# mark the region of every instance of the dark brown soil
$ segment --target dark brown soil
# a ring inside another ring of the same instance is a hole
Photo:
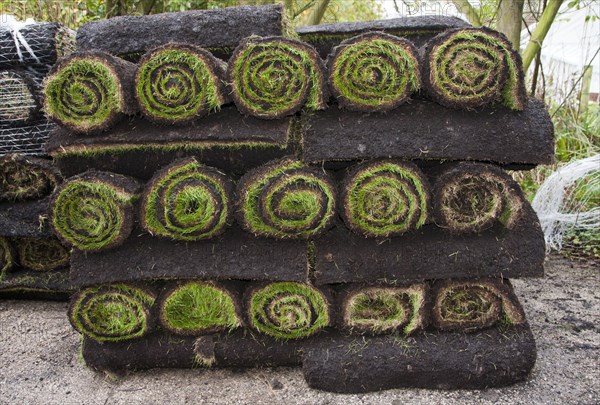
[[[108,133],[94,137],[81,137],[59,128],[53,134],[46,146],[46,151],[55,158],[56,163],[63,175],[68,177],[91,168],[129,175],[145,180],[150,179],[155,172],[178,158],[194,156],[202,163],[230,173],[243,173],[252,168],[272,160],[295,152],[296,146],[294,140],[292,119],[268,121],[242,116],[234,106],[224,108],[218,113],[212,114],[184,127],[162,126],[154,125],[142,119],[133,119],[120,123]]]
[[[211,10],[203,10],[169,13],[141,16],[125,16],[91,22],[83,25],[77,32],[77,45],[79,50],[99,49],[114,54],[142,53],[158,46],[173,42],[185,43],[200,46],[216,53],[221,57],[229,55],[242,39],[252,35],[269,36],[284,34],[283,19],[283,8],[280,4],[256,7],[245,6]]]
[[[27,237],[50,236],[48,209],[49,197],[38,200],[19,202],[4,202],[0,203],[0,235],[16,237],[18,236]]]
[[[419,98],[388,113],[359,114],[341,110],[333,104],[328,110],[317,112],[307,118],[308,129],[304,135],[303,148],[303,160],[312,163],[335,161],[349,161],[358,159],[389,158],[484,161],[516,166],[553,163],[554,158],[554,131],[550,117],[543,103],[532,99],[524,111],[514,112],[503,107],[487,108],[476,111],[457,111],[440,106],[436,103]]]
[[[69,272],[68,268],[64,268],[45,272],[34,271],[21,268],[15,268],[6,274],[6,276],[0,280],[0,299],[33,299],[65,301],[68,300],[71,294],[75,289],[69,280]]]
[[[183,279],[290,281],[306,282],[308,275],[308,264],[306,241],[274,241],[256,237],[243,231],[234,225],[218,238],[195,242],[174,242],[146,235],[134,230],[131,236],[120,248],[96,254],[87,254],[74,250],[71,261],[71,278],[73,283],[78,286],[129,281],[178,278]]]
[[[449,28],[470,26],[467,22],[455,17],[435,16],[419,16],[417,17],[406,17],[384,20],[361,22],[329,23],[311,26],[300,27],[296,30],[302,40],[315,46],[323,59],[327,58],[333,48],[344,40],[369,31],[381,31],[391,35],[408,38],[419,47],[432,37]]]

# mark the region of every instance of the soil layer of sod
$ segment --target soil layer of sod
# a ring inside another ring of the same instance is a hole
[[[313,388],[340,393],[361,393],[396,388],[465,389],[500,387],[526,380],[536,361],[536,348],[534,339],[528,324],[515,327],[492,329],[470,334],[445,332],[420,334],[401,340],[397,336],[375,337],[322,336],[314,339],[304,346],[303,363],[303,372],[308,385]]]
[[[468,23],[458,18],[441,16],[421,16],[417,17],[406,17],[384,20],[360,22],[329,23],[317,25],[300,27],[296,30],[301,40],[311,44],[316,48],[323,59],[327,58],[332,49],[344,40],[369,31],[381,31],[388,34],[406,38],[410,40],[418,47],[436,35],[450,28],[463,27],[469,27]]]
[[[308,276],[307,241],[279,241],[275,244],[272,240],[257,238],[234,225],[218,238],[195,242],[174,242],[146,235],[140,235],[141,231],[135,230],[125,243],[117,249],[96,254],[84,253],[74,250],[71,260],[71,277],[74,284],[80,286],[130,281],[161,279],[255,280],[266,281],[288,281],[307,282]]]
[[[13,202],[4,202],[0,203],[0,234],[4,236],[15,237],[47,237],[51,235],[49,224],[48,210],[49,204],[49,196],[42,199],[33,201]]]
[[[47,299],[64,301],[68,300],[71,294],[75,289],[69,278],[69,271],[67,267],[61,269],[42,272],[20,268],[14,268],[3,277],[0,281],[0,298],[5,299]]]
[[[480,234],[468,235],[453,235],[433,225],[426,225],[422,228],[400,237],[385,239],[368,239],[356,234],[339,224],[332,230],[315,240],[314,274],[316,285],[352,282],[373,282],[381,280],[407,280],[494,277],[514,278],[543,276],[543,263],[545,256],[544,237],[538,220],[532,208],[527,203],[523,208],[523,215],[511,231],[498,224]]]
[[[62,174],[68,177],[92,168],[133,176],[145,180],[150,179],[155,172],[178,158],[193,156],[205,165],[214,167],[229,173],[243,173],[252,168],[272,160],[295,152],[295,126],[291,119],[269,121],[242,116],[233,105],[184,127],[162,126],[154,125],[142,119],[134,119],[119,124],[108,133],[93,137],[81,137],[57,127],[46,146],[46,151],[53,157]]]
[[[135,340],[120,342],[110,342],[100,343],[85,337],[82,343],[82,356],[87,366],[98,371],[109,371],[114,372],[130,370],[140,370],[154,368],[182,368],[215,367],[249,367],[292,366],[302,364],[300,351],[305,340],[285,342],[277,341],[273,338],[246,330],[241,330],[236,332],[192,337],[182,337],[157,332]]]
[[[226,60],[241,40],[252,35],[265,36],[284,35],[287,28],[282,4],[256,7],[244,6],[219,9],[166,13],[141,16],[123,16],[87,23],[77,30],[77,45],[79,50],[101,50],[114,54],[133,56],[142,54],[153,48],[173,42],[184,43],[202,47],[212,52],[217,56]]]
[[[523,112],[511,111],[504,107],[487,108],[476,111],[457,111],[423,99],[416,99],[412,103],[401,105],[391,113],[366,115],[343,111],[332,105],[328,110],[316,112],[307,119],[307,130],[303,137],[303,158],[305,162],[339,161],[385,157],[412,159],[434,159],[488,161],[510,166],[546,164],[552,163],[554,158],[554,129],[547,111],[542,102],[531,100]]]

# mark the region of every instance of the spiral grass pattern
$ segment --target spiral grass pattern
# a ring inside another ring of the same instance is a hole
[[[84,251],[95,252],[112,248],[121,244],[130,235],[133,225],[133,203],[139,196],[140,186],[138,182],[130,178],[110,173],[96,172],[90,172],[71,178],[55,190],[50,202],[51,214],[51,225],[56,236],[65,244]]]
[[[101,131],[116,123],[128,109],[127,102],[130,90],[127,85],[131,78],[124,77],[133,72],[136,66],[106,54],[95,52],[76,54],[64,59],[56,65],[46,78],[44,83],[45,111],[50,118],[76,132],[81,133],[89,133]]]
[[[38,271],[48,271],[64,267],[68,265],[70,260],[70,251],[56,239],[28,238],[21,238],[18,242],[19,263],[22,267]]]
[[[392,110],[407,100],[412,93],[418,91],[421,83],[419,63],[414,45],[407,40],[383,33],[371,32],[354,37],[342,42],[334,50],[328,61],[328,82],[332,93],[337,99],[340,106],[349,110],[366,112],[385,111]]]
[[[356,166],[346,177],[342,190],[341,200],[343,204],[342,216],[347,226],[355,232],[367,237],[386,237],[399,235],[411,230],[420,228],[427,219],[430,197],[428,181],[415,165],[409,163],[386,160],[370,162]]]
[[[352,292],[346,297],[342,306],[344,326],[354,332],[362,333],[377,334],[400,332],[407,335],[424,326],[425,285],[417,285],[406,288],[384,287],[370,287],[358,289]]]
[[[146,54],[140,62],[136,73],[135,84],[135,95],[140,109],[146,118],[157,123],[174,124],[180,124],[188,122],[203,116],[214,110],[218,110],[225,101],[226,90],[224,85],[226,64],[201,48],[189,45],[169,44],[153,50]]]
[[[436,179],[433,192],[434,198],[434,210],[436,223],[441,227],[456,233],[479,233],[491,227],[498,221],[508,228],[513,228],[522,211],[522,199],[518,190],[519,186],[505,173],[501,169],[488,165],[472,163],[463,163],[446,171]]]
[[[14,154],[0,157],[0,200],[16,200],[37,199],[51,193],[60,181],[61,178],[58,172],[49,161]]]
[[[159,311],[159,317],[162,327],[174,333],[181,335],[197,335],[228,330],[241,326],[241,322],[236,307],[233,295],[226,289],[209,282],[189,281],[170,289],[160,298]]]
[[[296,40],[282,37],[250,37],[241,43],[234,52],[229,62],[228,80],[232,87],[234,101],[239,110],[245,114],[265,119],[274,119],[293,114],[304,106],[311,111],[326,108],[326,92],[324,66],[317,52],[312,46]]]
[[[424,86],[429,94],[434,100],[447,107],[467,109],[481,107],[499,101],[512,110],[524,110],[526,101],[526,95],[521,58],[502,34],[487,28],[462,28],[449,30],[435,37],[427,44],[425,49],[426,71],[423,75]]]
[[[72,325],[78,332],[91,339],[102,342],[114,342],[132,339],[143,336],[151,329],[152,323],[150,312],[156,298],[153,293],[139,288],[123,284],[88,288],[75,294],[72,298],[69,310],[69,318]]]
[[[322,292],[308,285],[294,282],[279,282],[269,284],[263,288],[255,290],[250,294],[248,307],[250,326],[258,331],[279,339],[290,340],[309,336],[330,325],[330,314],[328,301]]]
[[[332,225],[336,210],[336,197],[334,182],[320,170],[305,167],[301,162],[290,159],[283,159],[260,167],[245,174],[238,185],[237,194],[237,209],[238,221],[245,230],[256,235],[282,239],[293,238],[308,238],[319,234],[326,230]]]
[[[227,176],[212,168],[200,165],[193,157],[177,161],[156,173],[145,188],[142,198],[141,211],[141,226],[151,234],[176,240],[193,241],[212,238],[222,233],[231,221],[232,213],[233,186]]]
[[[14,250],[11,243],[8,239],[4,237],[0,237],[0,280],[2,277],[2,275],[11,270],[14,264],[15,260]]]

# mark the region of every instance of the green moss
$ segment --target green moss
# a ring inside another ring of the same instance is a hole
[[[260,290],[254,291],[249,300],[249,315],[251,326],[261,332],[279,339],[296,339],[312,335],[322,328],[330,325],[329,305],[324,295],[318,290],[308,285],[294,282],[276,282],[268,285]]]
[[[44,90],[46,114],[51,118],[61,123],[85,132],[103,127],[108,122],[117,114],[123,110],[120,79],[112,67],[102,60],[91,57],[79,57],[71,60],[57,71],[46,78]]]
[[[59,190],[51,207],[51,223],[58,236],[66,243],[81,250],[96,251],[111,247],[119,240],[123,238],[123,232],[130,232],[125,226],[126,218],[133,202],[138,197],[104,182],[79,179],[66,182]]]
[[[426,222],[429,202],[429,193],[424,177],[416,167],[388,161],[382,161],[359,166],[346,182],[346,186],[343,197],[346,223],[351,229],[370,237],[386,237],[403,233],[412,229],[418,229]]]
[[[179,240],[192,241],[211,238],[221,233],[227,225],[231,211],[231,186],[226,176],[211,168],[203,167],[195,159],[191,158],[176,163],[161,171],[150,182],[144,193],[142,203],[142,226],[152,234]]]
[[[48,271],[67,266],[70,260],[70,251],[57,240],[53,239],[31,238],[21,238],[18,242],[19,261],[22,267],[38,271]]]
[[[411,93],[420,90],[420,76],[418,62],[414,48],[409,42],[396,38],[379,34],[369,34],[343,44],[336,49],[330,69],[329,81],[341,105],[347,108],[362,111],[381,111],[393,109],[406,100]]]
[[[167,47],[153,52],[141,62],[136,75],[136,96],[144,113],[151,119],[157,119],[161,121],[176,122],[189,120],[204,115],[208,112],[219,109],[224,102],[219,75],[216,70],[217,62],[209,53],[199,49],[194,51],[178,47],[171,48]]]
[[[323,95],[323,73],[318,63],[319,57],[315,50],[304,44],[283,38],[273,38],[269,39],[251,38],[246,43],[242,49],[238,49],[230,61],[231,79],[236,104],[245,111],[257,117],[270,118],[278,118],[294,112],[304,105],[309,109],[313,110],[322,109],[326,104]]]
[[[422,309],[425,298],[424,288],[418,287],[411,288],[370,288],[359,290],[348,298],[345,307],[344,321],[349,328],[372,333],[385,333],[400,330],[405,334],[410,334],[423,325]]]
[[[80,292],[73,297],[70,308],[70,320],[74,328],[85,336],[100,342],[121,341],[141,337],[149,331],[149,322],[150,308],[154,305],[155,297],[146,291],[123,284],[115,285],[89,288]]]
[[[8,239],[4,237],[0,237],[0,281],[2,278],[2,276],[12,268],[14,264],[14,258],[12,245]]]
[[[447,102],[466,105],[470,107],[484,106],[498,99],[502,99],[503,103],[508,107],[515,110],[522,110],[524,106],[524,85],[517,54],[513,52],[509,42],[496,33],[474,29],[466,29],[455,32],[441,43],[433,47],[430,54],[430,80],[439,96]]]
[[[237,193],[243,225],[248,231],[258,235],[280,238],[305,238],[313,236],[328,228],[335,213],[335,193],[332,183],[325,177],[316,175],[313,171],[306,169],[301,162],[286,159],[275,164],[267,165],[247,174],[248,181],[242,180],[242,184]]]
[[[161,305],[161,320],[164,327],[173,332],[180,334],[199,334],[235,328],[240,326],[241,322],[237,314],[233,298],[228,291],[206,282],[198,282],[192,281],[175,288],[165,297]]]

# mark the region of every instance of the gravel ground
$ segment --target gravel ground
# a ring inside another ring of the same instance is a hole
[[[222,370],[156,370],[134,373],[115,381],[86,369],[79,357],[79,337],[68,324],[65,303],[14,301],[0,301],[0,404],[162,404],[166,403],[289,404],[303,403],[336,404],[488,404],[595,404],[600,403],[600,268],[597,263],[576,263],[557,257],[551,257],[546,263],[546,278],[514,281],[516,291],[525,309],[538,345],[538,360],[530,381],[507,388],[473,391],[392,390],[361,395],[340,395],[311,390],[305,384],[300,369],[280,368],[242,371]]]

